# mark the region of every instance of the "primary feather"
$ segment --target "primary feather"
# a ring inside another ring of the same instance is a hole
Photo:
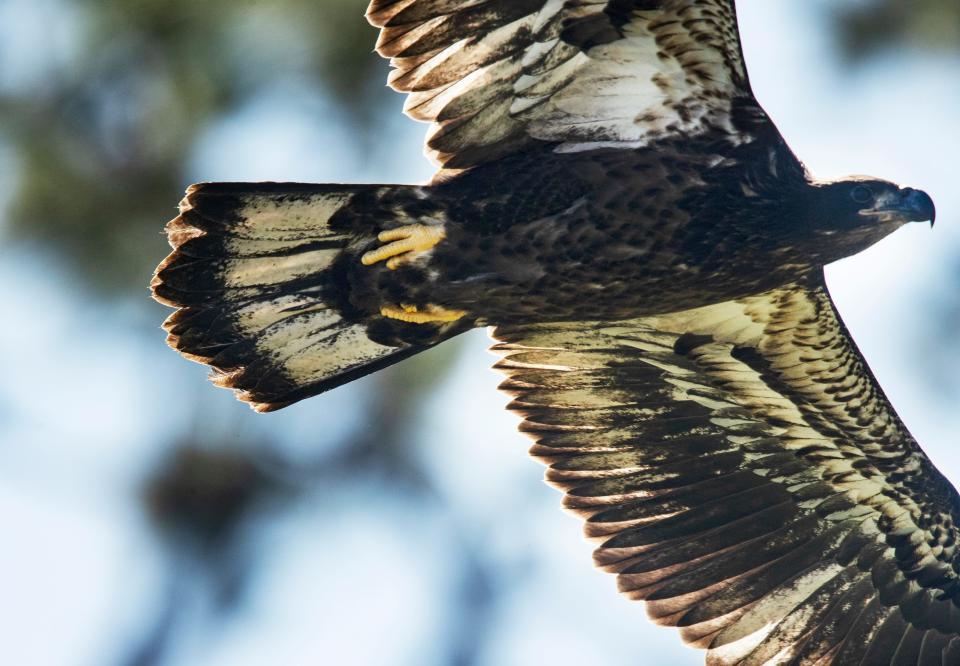
[[[820,183],[806,171],[752,95],[742,55],[733,0],[372,0],[367,17],[381,29],[377,50],[394,64],[390,85],[408,95],[406,113],[431,124],[427,151],[442,168],[431,185],[206,184],[192,187],[167,232],[174,251],[156,270],[154,297],[178,309],[165,323],[173,348],[213,368],[215,381],[262,411],[277,409],[408,357],[478,325],[495,324],[508,391],[552,483],[564,491],[564,506],[584,517],[598,567],[616,574],[622,593],[644,601],[655,622],[678,627],[687,643],[706,649],[708,665],[787,664],[942,665],[960,664],[960,561],[957,554],[960,499],[901,423],[845,329],[822,280],[823,265],[863,250],[908,222],[934,219],[933,201],[922,192],[870,177]]]
[[[667,135],[702,133],[714,128],[737,134],[732,117],[735,102],[753,103],[741,52],[734,8],[731,1],[634,0],[605,2],[587,0],[433,1],[373,0],[366,16],[381,31],[376,50],[395,65],[389,84],[409,96],[404,110],[413,118],[433,123],[427,142],[428,155],[446,169],[466,169],[545,142],[563,144],[565,150],[581,150],[598,145],[641,146]]]
[[[656,622],[680,627],[685,640],[708,649],[709,664],[821,663],[852,664],[948,664],[960,648],[960,579],[957,574],[960,499],[907,432],[874,379],[836,313],[821,278],[752,297],[679,313],[630,321],[502,326],[494,331],[505,358],[497,366],[510,376],[502,387],[516,397],[510,407],[525,416],[524,430],[535,439],[531,453],[548,464],[547,479],[567,493],[563,504],[585,518],[587,535],[598,541],[596,564],[618,575],[620,591],[644,601]],[[922,658],[892,662],[895,646],[915,632],[930,646]]]

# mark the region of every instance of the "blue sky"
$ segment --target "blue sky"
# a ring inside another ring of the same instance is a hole
[[[675,632],[649,624],[642,607],[619,598],[612,578],[594,571],[577,520],[559,511],[559,494],[542,483],[542,469],[523,454],[528,445],[497,391],[484,331],[463,338],[454,370],[418,410],[417,452],[439,495],[414,501],[367,478],[346,480],[339,489],[308,491],[293,508],[257,525],[255,580],[241,609],[223,623],[210,622],[203,586],[184,592],[181,610],[187,621],[168,663],[242,666],[265,663],[376,665],[443,663],[435,635],[470,630],[468,619],[449,617],[456,595],[449,552],[480,558],[503,588],[488,623],[489,634],[478,663],[494,665],[623,663],[701,664],[701,655],[681,646]],[[9,632],[0,643],[0,662],[36,666],[97,666],[117,659],[125,637],[145,629],[165,591],[168,562],[147,528],[135,498],[140,484],[172,438],[193,428],[191,406],[199,392],[211,392],[201,367],[182,362],[163,347],[159,331],[148,336],[159,310],[136,303],[91,303],[45,247],[0,244],[0,301],[20,325],[0,327],[5,371],[0,379],[0,514],[11,545],[0,550],[0,626]],[[926,188],[937,202],[941,222],[933,232],[919,224],[903,230],[864,254],[829,268],[830,287],[857,342],[907,424],[948,478],[960,482],[960,454],[954,446],[960,415],[932,374],[941,350],[924,346],[937,291],[950,288],[946,264],[960,249],[960,199],[953,162],[960,149],[960,63],[917,53],[892,53],[858,69],[841,71],[820,13],[826,3],[739,1],[746,54],[755,91],[799,156],[823,179],[864,172]],[[264,91],[234,114],[210,127],[191,158],[186,180],[422,181],[432,172],[419,153],[424,128],[395,114],[396,139],[373,159],[358,156],[333,105],[291,82]],[[251,433],[267,436],[293,457],[314,455],[316,430],[323,428],[329,442],[373,417],[364,394],[374,377],[271,416],[255,416],[223,390],[210,400],[209,427],[218,438],[241,441]],[[71,52],[71,17],[47,41],[22,39],[0,53],[12,67],[0,82],[5,90],[33,84]],[[43,26],[64,3],[12,1],[0,10],[0,25]],[[15,177],[15,168],[0,146],[0,169]],[[432,363],[430,353],[412,363]]]

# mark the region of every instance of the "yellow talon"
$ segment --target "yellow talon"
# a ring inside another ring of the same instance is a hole
[[[413,259],[418,255],[431,249],[447,236],[442,227],[416,224],[383,231],[378,236],[378,240],[387,244],[375,250],[365,253],[361,259],[362,263],[368,266],[387,259],[387,269],[394,270],[403,264]]]
[[[422,310],[415,305],[402,304],[398,307],[394,306],[382,306],[380,311],[382,316],[408,323],[421,324],[440,322],[452,322],[458,320],[467,314],[464,310],[449,310],[439,306],[430,305]]]

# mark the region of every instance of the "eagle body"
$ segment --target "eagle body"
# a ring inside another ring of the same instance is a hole
[[[788,212],[810,188],[803,169],[784,145],[738,147],[707,141],[663,141],[642,149],[624,150],[607,149],[562,155],[546,149],[482,166],[434,186],[425,193],[426,218],[442,224],[448,237],[423,264],[400,269],[384,280],[385,292],[367,295],[366,311],[375,312],[382,301],[438,302],[464,309],[480,324],[586,318],[611,320],[700,306],[762,291],[794,281],[822,265],[820,254],[843,251],[784,221],[797,219]],[[353,281],[355,285],[370,282],[365,271]],[[367,214],[376,219],[390,219],[374,210]],[[781,260],[771,271],[770,255]]]
[[[818,182],[791,151],[750,90],[732,0],[372,0],[367,19],[381,30],[377,48],[395,66],[389,84],[407,95],[407,115],[431,123],[426,152],[441,168],[430,185],[210,183],[191,186],[167,232],[173,251],[158,267],[151,286],[156,299],[177,309],[164,324],[171,347],[213,369],[212,379],[260,411],[276,410],[407,358],[477,326],[492,325],[511,403],[567,509],[584,518],[597,566],[616,575],[619,591],[644,603],[653,622],[678,628],[685,642],[706,650],[709,665],[960,665],[960,498],[901,422],[843,324],[825,285],[823,267],[872,245],[909,222],[935,220],[933,201],[924,192],[867,176]]]
[[[376,280],[357,258],[373,245],[357,246],[346,281],[336,288],[360,312],[374,316],[383,302],[441,303],[463,309],[476,326],[521,321],[616,320],[702,306],[761,292],[798,281],[831,262],[859,251],[880,238],[833,238],[826,244],[813,213],[834,207],[767,120],[764,128],[750,128],[768,139],[737,146],[724,134],[687,139],[662,139],[642,148],[593,150],[566,154],[546,147],[484,165],[423,188],[404,202],[402,194],[391,191],[381,200],[350,207],[339,222],[345,232],[358,227],[362,218],[380,222],[371,234],[416,220],[443,226],[447,237],[424,261],[397,269],[375,268]]]

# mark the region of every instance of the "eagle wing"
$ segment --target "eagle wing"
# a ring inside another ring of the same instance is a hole
[[[547,479],[565,491],[565,506],[586,519],[586,535],[598,541],[595,564],[617,575],[620,591],[643,601],[656,622],[681,628],[684,640],[709,650],[708,664],[960,664],[960,587],[957,556],[960,501],[955,490],[935,468],[899,420],[844,327],[820,276],[809,284],[788,286],[765,294],[672,315],[614,323],[572,323],[498,327],[494,333],[504,358],[497,366],[510,376],[502,387],[516,397],[510,406],[524,415],[523,429],[536,440],[531,453],[549,465]]]
[[[413,118],[433,123],[427,142],[428,155],[446,169],[463,169],[523,150],[536,142],[559,143],[565,151],[602,144],[638,146],[666,136],[721,131],[746,142],[748,132],[734,122],[734,110],[744,110],[746,119],[767,119],[753,98],[742,54],[733,0],[394,0],[373,0],[366,16],[381,31],[376,50],[395,66],[389,81],[394,90],[410,93],[404,111]]]

